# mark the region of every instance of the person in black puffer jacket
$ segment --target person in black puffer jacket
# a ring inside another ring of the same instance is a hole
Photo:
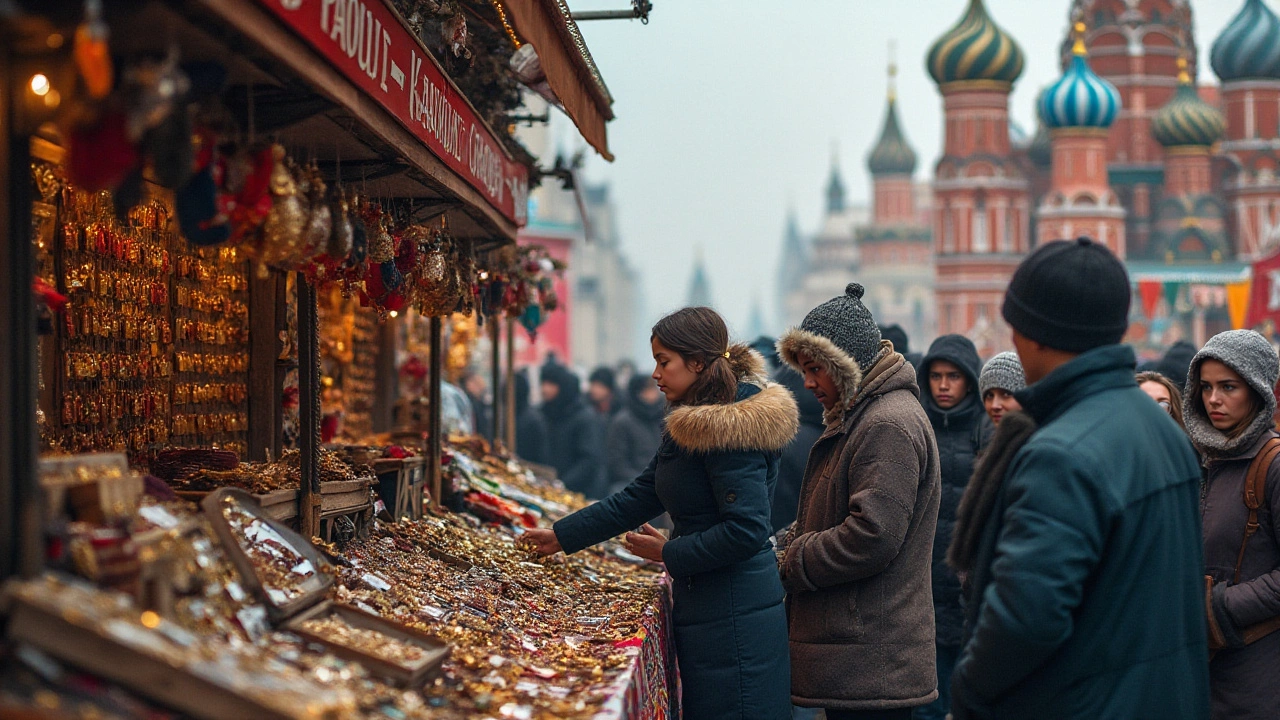
[[[526,371],[514,373],[515,383],[516,434],[516,453],[521,459],[543,465],[549,463],[548,432],[546,421],[539,409],[531,405],[530,400],[531,387]]]
[[[796,521],[802,481],[811,449],[825,430],[823,405],[804,386],[804,378],[788,366],[781,366],[773,375],[774,382],[786,387],[796,399],[799,410],[800,425],[798,433],[783,451],[777,484],[772,502],[771,523],[775,534]]]
[[[914,717],[918,720],[943,720],[950,710],[950,677],[958,659],[963,640],[964,618],[959,577],[947,565],[945,557],[953,535],[958,505],[971,476],[977,455],[990,438],[994,426],[985,412],[979,390],[981,363],[973,343],[963,335],[951,334],[937,338],[922,359],[917,371],[922,403],[934,431],[941,463],[941,499],[932,557],[932,591],[935,612],[939,698],[931,704],[917,709]]]
[[[583,493],[588,499],[600,499],[606,495],[606,484],[604,438],[604,424],[583,396],[579,377],[566,367],[557,364],[543,367],[541,379],[541,387],[544,400],[542,411],[548,426],[549,464],[556,469],[559,478],[568,489]]]

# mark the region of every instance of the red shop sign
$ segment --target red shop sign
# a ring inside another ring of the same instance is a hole
[[[401,22],[398,15],[381,0],[258,0],[261,4],[286,24],[350,80],[381,105],[463,179],[483,194],[490,204],[516,225],[526,224],[528,185],[527,169],[512,160],[420,41]]]

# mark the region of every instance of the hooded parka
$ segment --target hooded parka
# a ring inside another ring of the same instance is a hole
[[[1280,615],[1280,479],[1280,462],[1272,462],[1266,474],[1264,503],[1258,514],[1259,527],[1245,548],[1239,582],[1233,580],[1248,517],[1243,492],[1250,464],[1268,440],[1277,436],[1271,425],[1277,403],[1272,390],[1279,372],[1276,353],[1264,337],[1251,331],[1230,331],[1215,336],[1193,358],[1184,395],[1188,435],[1205,459],[1206,483],[1201,495],[1205,573],[1214,579],[1207,610],[1207,620],[1225,636],[1228,646],[1214,655],[1209,667],[1213,720],[1272,720],[1280,717],[1280,683],[1276,683],[1280,659],[1280,632],[1273,633],[1245,646],[1242,637],[1244,629]],[[1216,359],[1238,373],[1263,402],[1263,406],[1244,431],[1233,439],[1212,426],[1198,391],[1201,368],[1207,359]]]
[[[826,414],[827,428],[810,453],[801,490],[798,517],[786,541],[781,570],[788,597],[793,702],[800,706],[848,710],[918,708],[937,698],[934,623],[930,586],[930,563],[940,495],[938,450],[921,404],[913,367],[886,341],[864,378],[855,360],[826,337],[795,328],[779,339],[779,352],[787,363],[802,372],[797,355],[804,355],[824,368],[840,393],[838,401]]]
[[[1039,426],[1013,458],[979,540],[969,580],[972,602],[966,607],[968,635],[951,683],[954,720],[1203,720],[1208,714],[1208,677],[1197,509],[1198,467],[1179,426],[1135,385],[1133,350],[1123,345],[1106,345],[1080,354],[1014,396]]]
[[[639,396],[645,385],[653,386],[653,380],[645,376],[638,376],[631,379],[622,409],[609,420],[606,436],[609,488],[610,493],[616,492],[625,487],[642,472],[661,444],[663,417],[666,409],[665,402],[660,399],[654,403],[647,403]]]
[[[543,403],[541,410],[548,428],[548,463],[556,469],[560,479],[568,489],[582,493],[592,500],[606,495],[606,476],[604,444],[604,427],[599,417],[583,396],[579,377],[563,366],[553,365],[543,369],[541,381],[555,384],[559,390],[557,396]]]
[[[740,380],[735,403],[677,407],[668,415],[660,449],[640,476],[623,490],[556,523],[553,528],[564,552],[572,553],[636,527],[667,511],[675,527],[663,550],[664,563],[672,578],[675,645],[682,682],[682,716],[691,720],[786,720],[791,717],[789,664],[783,594],[770,541],[770,498],[776,482],[780,453],[797,431],[797,404],[786,389],[763,379],[763,358],[739,344],[730,351]]]
[[[979,392],[981,363],[973,342],[961,335],[951,334],[935,339],[916,372],[922,404],[929,419],[938,447],[941,472],[941,497],[931,562],[933,603],[935,609],[937,645],[957,647],[962,643],[964,619],[959,578],[946,562],[945,557],[953,535],[959,503],[972,475],[976,458],[991,436],[994,426],[985,411]],[[967,380],[967,394],[956,406],[943,410],[930,393],[929,376],[932,364],[939,359],[958,366]]]

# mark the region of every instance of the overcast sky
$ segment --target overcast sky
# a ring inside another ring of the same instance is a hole
[[[745,333],[752,300],[759,296],[768,322],[774,323],[773,283],[787,208],[794,205],[804,232],[813,232],[820,218],[834,143],[851,203],[866,203],[870,187],[863,158],[877,136],[883,116],[888,44],[896,41],[900,110],[906,135],[920,157],[917,179],[930,177],[941,146],[941,98],[923,66],[927,47],[962,16],[967,0],[653,0],[652,22],[598,21],[581,23],[582,32],[615,99],[616,120],[609,124],[609,143],[617,159],[611,165],[596,157],[587,165],[589,178],[612,183],[626,255],[643,276],[646,325],[685,302],[696,246],[704,247],[716,304],[738,334]],[[1034,95],[1060,74],[1054,57],[1068,26],[1069,0],[986,0],[993,19],[1016,39],[1026,54],[1026,67],[1011,96],[1012,119],[1029,132],[1035,131]],[[1195,34],[1200,53],[1200,82],[1216,82],[1207,60],[1210,43],[1241,7],[1244,0],[1193,0]],[[627,8],[630,0],[569,0],[573,10]],[[571,145],[570,131],[561,125],[557,132]],[[1276,10],[1280,0],[1267,0]]]

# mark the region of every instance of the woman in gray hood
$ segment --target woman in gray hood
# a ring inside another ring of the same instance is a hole
[[[1238,330],[1217,334],[1195,355],[1190,367],[1183,400],[1188,434],[1205,461],[1206,479],[1201,502],[1206,578],[1206,603],[1211,651],[1217,649],[1209,665],[1214,720],[1258,720],[1280,718],[1280,685],[1275,682],[1276,667],[1280,667],[1280,632],[1265,633],[1280,613],[1280,463],[1266,462],[1264,488],[1254,533],[1246,535],[1251,513],[1245,502],[1246,480],[1255,457],[1267,450],[1269,441],[1277,437],[1272,422],[1277,403],[1273,393],[1280,370],[1276,351],[1264,337],[1254,331]]]

